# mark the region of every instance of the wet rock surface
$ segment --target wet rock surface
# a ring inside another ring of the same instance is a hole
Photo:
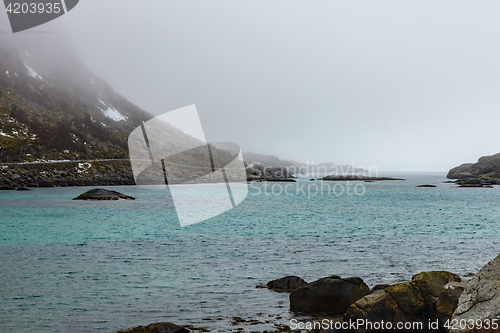
[[[436,309],[437,317],[443,327],[452,317],[453,314],[458,305],[459,299],[463,292],[469,281],[465,280],[460,282],[450,282],[445,285],[442,290],[436,305]]]
[[[296,276],[289,276],[268,282],[266,286],[269,289],[277,291],[283,291],[287,292],[290,291],[290,292],[306,284],[307,284],[307,282],[301,278]]]
[[[349,306],[364,296],[370,293],[369,287],[365,284],[361,278],[353,277],[343,279],[336,275],[333,275],[304,285],[294,291],[290,295],[290,309],[308,313],[325,313],[337,315],[345,313]]]
[[[160,323],[156,323],[145,326],[140,326],[121,331],[115,333],[189,333],[190,330],[178,325],[171,323],[165,322]]]
[[[390,286],[389,284],[378,284],[373,287],[372,286],[371,293],[373,293],[377,291],[382,290]]]
[[[459,275],[444,271],[434,271],[432,272],[423,272],[414,276],[411,281],[394,284],[382,290],[377,291],[362,298],[349,307],[344,317],[344,321],[356,322],[360,320],[373,323],[382,321],[386,323],[390,322],[394,328],[399,323],[421,323],[422,327],[428,327],[428,323],[438,319],[436,307],[443,288],[448,282],[461,282]],[[380,332],[380,329],[375,329],[369,326],[359,327],[355,332]],[[400,332],[422,332],[422,330],[407,329]],[[435,332],[446,332],[442,326]]]
[[[133,197],[114,191],[99,188],[97,189],[93,189],[86,192],[73,199],[74,200],[117,200],[121,199],[130,200],[136,200]]]

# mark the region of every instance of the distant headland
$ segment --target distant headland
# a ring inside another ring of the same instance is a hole
[[[491,185],[500,185],[500,153],[489,156],[483,156],[475,163],[466,163],[453,168],[448,172],[447,177],[449,179],[455,179],[455,183],[462,187],[491,187]]]

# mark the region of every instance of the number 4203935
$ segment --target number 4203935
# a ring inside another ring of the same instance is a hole
[[[9,3],[6,9],[7,13],[12,14],[29,14],[27,13],[33,14],[37,13],[41,14],[44,13],[49,14],[53,13],[57,14],[61,12],[61,3]]]
[[[467,320],[463,319],[461,320],[453,319],[451,320],[447,320],[444,326],[449,329],[467,329],[465,328],[472,329],[483,329],[487,330],[491,329],[496,330],[499,328],[499,319],[481,319],[475,320],[471,319]]]

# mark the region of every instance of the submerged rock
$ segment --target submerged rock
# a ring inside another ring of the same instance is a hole
[[[325,278],[323,278],[300,287],[290,294],[290,309],[311,313],[324,313],[340,315],[345,313],[349,306],[364,296],[370,293],[369,287],[365,284],[361,278],[353,277],[343,279],[336,275]]]
[[[307,282],[301,278],[296,276],[289,276],[274,280],[267,283],[267,288],[272,290],[279,291],[292,291],[306,284],[307,284]]]
[[[480,321],[485,325],[480,328],[479,325],[472,325],[472,327],[453,329],[449,332],[459,333],[480,332],[498,332],[500,328],[494,329],[485,329],[488,320],[491,328],[493,318],[499,325],[500,311],[500,255],[480,269],[480,270],[469,282],[459,300],[457,308],[454,313],[452,319],[459,322],[465,320],[467,323],[469,320]]]
[[[438,186],[434,185],[425,184],[423,185],[419,185],[416,187],[421,188],[434,188]]]
[[[117,200],[121,199],[130,200],[134,200],[136,199],[132,197],[127,195],[122,194],[116,191],[106,190],[107,189],[96,188],[98,189],[93,189],[86,192],[73,199],[74,200]]]
[[[164,322],[156,323],[145,326],[140,326],[121,331],[115,333],[189,333],[189,330],[181,326],[172,323]]]

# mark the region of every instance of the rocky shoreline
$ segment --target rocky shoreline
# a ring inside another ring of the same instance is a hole
[[[130,161],[117,161],[93,162],[72,162],[48,164],[4,165],[0,167],[0,190],[14,190],[19,188],[38,187],[63,187],[86,186],[105,186],[128,185],[136,185],[134,178]],[[278,167],[267,167],[254,166],[246,168],[247,181],[286,181],[291,182],[295,181],[292,174],[287,173],[286,169]]]
[[[290,325],[274,324],[275,330],[262,331],[267,333],[296,332],[333,333],[420,332],[453,333],[500,332],[500,254],[479,270],[478,274],[467,274],[464,279],[456,274],[445,271],[422,272],[414,275],[410,281],[395,283],[390,285],[380,284],[370,289],[359,276],[343,278],[336,275],[323,278],[308,283],[298,276],[287,276],[256,287],[289,294],[289,307],[297,319],[291,319]],[[169,323],[159,323],[146,326],[140,326],[116,333],[143,333],[164,332],[168,333],[207,332],[211,330],[204,328],[195,328],[191,326],[179,326]],[[232,319],[250,326],[261,322],[257,320],[246,320],[236,317]],[[395,329],[399,325],[403,325],[401,329]],[[459,325],[465,321],[467,325]]]
[[[59,164],[45,164],[13,165],[0,167],[0,187],[7,189],[14,189],[19,186],[32,187],[57,187],[80,186],[100,186],[123,185],[135,185],[130,163],[125,161],[120,161],[102,162],[83,163],[79,162]]]

